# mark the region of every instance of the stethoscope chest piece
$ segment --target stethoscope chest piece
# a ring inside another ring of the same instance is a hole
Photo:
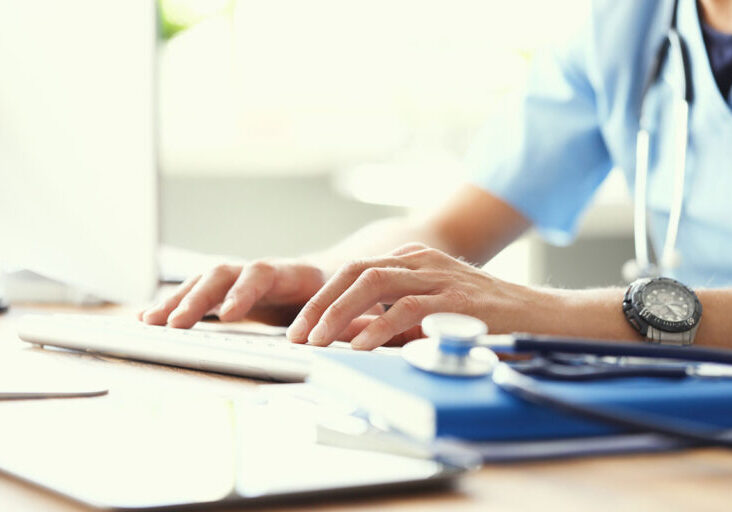
[[[491,373],[499,361],[497,356],[490,348],[478,346],[478,339],[487,333],[487,326],[480,320],[470,316],[451,313],[439,313],[426,316],[422,323],[422,331],[429,337],[408,343],[402,349],[402,355],[405,360],[415,367],[428,372],[449,376],[470,377],[484,376]]]

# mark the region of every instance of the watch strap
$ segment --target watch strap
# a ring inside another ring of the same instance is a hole
[[[649,325],[646,332],[645,341],[651,343],[668,344],[680,346],[687,346],[692,345],[699,325],[698,324],[688,331],[682,332],[666,332]]]

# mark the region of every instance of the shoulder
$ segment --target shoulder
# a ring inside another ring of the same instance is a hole
[[[579,22],[576,26],[572,26],[556,39],[550,50],[560,64],[568,68],[580,69],[587,75],[591,82],[601,82],[616,74],[627,75],[629,68],[642,66],[645,59],[650,59],[649,54],[655,40],[659,45],[666,32],[669,23],[674,0],[592,0],[585,2],[579,2],[575,8],[582,10],[575,17]]]
[[[624,159],[625,149],[633,142],[636,114],[639,109],[643,88],[653,61],[666,34],[670,23],[674,0],[593,0],[590,5],[585,45],[582,50],[586,74],[594,92],[597,119],[616,164],[629,165]]]
[[[593,0],[589,7],[585,45],[583,49],[589,75],[598,86],[611,84],[618,79],[627,80],[628,76],[645,77],[644,70],[648,67],[669,26],[675,0]]]

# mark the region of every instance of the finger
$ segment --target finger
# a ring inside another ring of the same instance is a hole
[[[352,340],[355,337],[377,317],[377,315],[363,315],[351,321],[347,327],[336,337],[337,341],[343,341],[347,342]]]
[[[385,311],[384,307],[380,304],[379,304],[371,308],[363,315],[353,320],[341,333],[336,336],[336,341],[349,341],[354,337],[374,319]],[[293,341],[296,343],[305,343],[307,339],[300,341]]]
[[[377,267],[405,267],[400,259],[393,257],[385,257],[356,261],[343,266],[305,305],[288,329],[287,336],[293,342],[305,342],[310,331],[316,324],[326,309],[353,284],[366,269]]]
[[[326,345],[335,340],[336,335],[344,330],[353,319],[364,313],[375,304],[382,302],[392,303],[407,295],[423,294],[428,293],[434,288],[434,284],[417,272],[409,270],[389,268],[370,268],[363,272],[355,282],[339,297],[328,307],[308,336],[308,341],[315,345]]]
[[[238,277],[236,281],[226,294],[218,317],[224,321],[241,320],[251,309],[273,286],[277,271],[273,265],[265,262],[256,262],[245,267]]]
[[[366,327],[378,317],[378,315],[362,315],[352,321],[346,329],[337,336],[336,341],[350,341],[360,334]],[[410,341],[424,337],[421,327],[422,326],[418,324],[396,335],[385,343],[386,346],[401,346]]]
[[[428,249],[428,246],[422,243],[418,242],[412,242],[399,247],[390,253],[391,255],[395,256],[399,256],[404,255],[423,250]]]
[[[191,290],[200,279],[200,275],[187,280],[179,286],[173,294],[157,304],[141,312],[138,318],[147,324],[156,325],[165,325],[171,312],[179,305],[181,301]]]
[[[353,348],[359,350],[371,350],[408,331],[414,334],[415,332],[410,330],[417,326],[426,315],[436,312],[447,310],[443,300],[434,295],[420,296],[411,295],[402,298],[395,302],[392,307],[382,315],[375,319],[356,336],[351,342]]]
[[[402,346],[411,341],[425,337],[421,327],[420,322],[405,331],[394,336],[385,343],[384,342],[384,346]]]
[[[168,318],[168,325],[177,328],[190,328],[208,312],[220,303],[228,290],[232,286],[241,270],[241,266],[221,265],[204,275],[183,298]]]

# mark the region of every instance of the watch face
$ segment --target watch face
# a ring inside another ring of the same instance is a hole
[[[698,322],[700,315],[700,307],[696,296],[686,287],[675,281],[663,278],[651,281],[644,286],[640,293],[641,316],[652,325],[663,330],[680,331],[688,330]]]

